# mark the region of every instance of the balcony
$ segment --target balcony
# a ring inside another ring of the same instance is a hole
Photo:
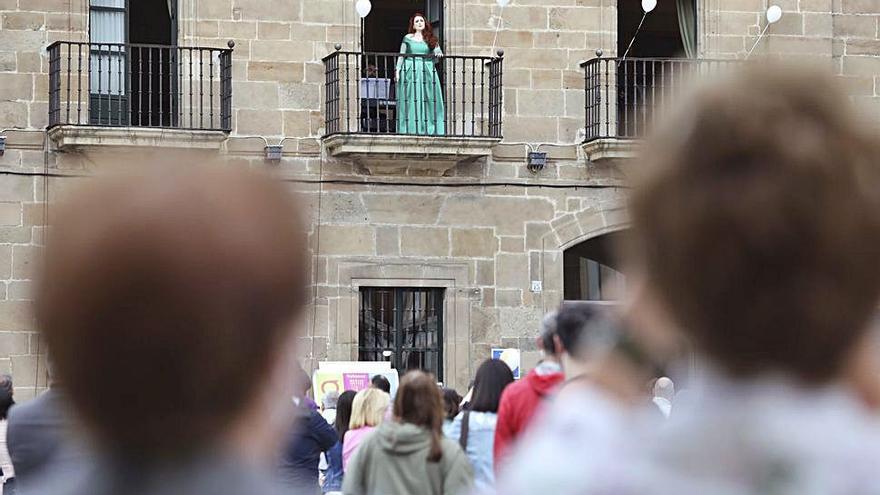
[[[348,52],[338,50],[323,59],[325,70],[325,128],[324,143],[331,155],[353,158],[374,174],[408,172],[441,174],[463,161],[476,160],[490,155],[492,147],[502,139],[503,51],[499,50],[497,57],[455,55],[442,57],[410,54]]]
[[[217,149],[232,127],[232,42],[228,49],[135,44],[97,43],[58,41],[49,46],[49,135],[59,148],[108,145],[113,146],[158,147]]]
[[[582,146],[588,161],[595,162],[605,160],[634,158],[639,141],[654,122],[661,108],[675,102],[690,81],[702,74],[713,74],[743,62],[734,60],[687,59],[677,58],[596,58],[581,64],[585,78],[585,139]]]

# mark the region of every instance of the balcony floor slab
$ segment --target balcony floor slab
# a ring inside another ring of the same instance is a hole
[[[461,163],[491,156],[493,147],[500,142],[502,138],[479,137],[421,136],[361,134],[340,134],[326,137],[322,140],[330,156],[353,158],[372,174],[406,174],[412,172],[434,175],[441,175]]]
[[[88,147],[102,147],[115,146],[133,148],[164,148],[181,149],[220,150],[223,142],[228,137],[226,132],[214,130],[194,130],[155,128],[58,125],[49,129],[48,134],[59,150]]]

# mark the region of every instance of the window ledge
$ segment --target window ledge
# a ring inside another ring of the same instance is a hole
[[[607,160],[630,159],[636,158],[638,150],[641,144],[640,141],[632,139],[608,138],[601,138],[586,142],[581,145],[583,151],[586,158],[589,162],[599,162]]]
[[[211,150],[220,150],[223,142],[227,137],[227,132],[212,130],[190,130],[155,128],[58,125],[49,129],[48,134],[60,150],[81,147],[103,147],[107,146],[165,148],[177,148]]]
[[[441,175],[460,163],[490,156],[494,146],[500,142],[502,138],[480,137],[413,136],[401,135],[392,135],[347,134],[326,136],[323,142],[331,156],[354,158],[373,174],[388,174],[407,173],[411,171]]]

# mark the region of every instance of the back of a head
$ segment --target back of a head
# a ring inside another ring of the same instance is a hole
[[[337,408],[338,400],[340,395],[339,392],[334,390],[335,391],[330,391],[326,393],[322,399],[322,406],[326,409],[332,409]]]
[[[501,395],[505,387],[514,381],[513,373],[508,365],[499,359],[487,359],[479,366],[475,375],[473,394],[469,408],[473,411],[497,413]]]
[[[121,454],[153,459],[208,448],[245,411],[260,391],[294,330],[293,321],[305,303],[308,260],[304,236],[293,199],[279,182],[242,171],[189,166],[175,169],[154,169],[136,176],[94,179],[67,204],[59,204],[38,284],[36,307],[37,319],[51,351],[56,370],[76,409],[101,446]]]
[[[544,353],[549,356],[555,356],[556,350],[553,338],[557,331],[557,325],[558,311],[549,311],[542,319],[539,332],[539,343]]]
[[[732,75],[698,91],[674,119],[666,123],[645,150],[646,179],[633,193],[631,214],[637,243],[635,263],[644,267],[646,278],[674,319],[700,349],[731,375],[747,376],[770,370],[783,370],[807,382],[820,382],[833,377],[864,330],[880,294],[880,215],[877,147],[852,115],[847,97],[827,72],[791,67],[745,66]]]
[[[374,375],[371,380],[371,386],[389,394],[391,393],[391,385],[389,380],[385,376],[381,375]]]
[[[10,407],[15,404],[13,397],[13,392],[14,394],[12,376],[5,374],[0,376],[0,419],[6,419]]]
[[[428,459],[435,462],[441,458],[440,439],[443,420],[445,416],[442,396],[433,375],[416,370],[407,373],[401,381],[395,400],[393,408],[394,416],[402,422],[411,424],[425,428],[431,433],[432,441]]]
[[[378,426],[383,420],[388,407],[390,403],[390,396],[383,391],[375,388],[369,388],[358,391],[353,400],[351,417],[350,422],[350,429],[355,429],[367,426]]]
[[[340,394],[336,405],[337,411],[335,422],[335,428],[340,441],[343,441],[345,433],[348,431],[353,409],[353,401],[356,395],[356,392],[348,390]]]
[[[591,304],[563,304],[558,311],[556,318],[556,334],[562,346],[562,351],[578,359],[582,359],[589,353],[590,341],[604,335],[599,335],[600,331],[607,330],[607,326],[600,324],[606,317],[602,310]]]
[[[459,405],[462,399],[461,395],[454,389],[450,388],[444,388],[442,391],[446,419],[452,420],[459,412]]]
[[[664,376],[657,379],[654,384],[653,389],[653,397],[661,397],[671,401],[675,396],[675,391],[674,382],[669,378]]]

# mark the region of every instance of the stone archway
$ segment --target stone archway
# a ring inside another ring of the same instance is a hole
[[[570,213],[553,220],[550,224],[551,229],[542,238],[541,272],[543,288],[542,305],[544,312],[556,307],[564,300],[564,254],[567,249],[600,236],[623,231],[629,228],[629,216],[627,210],[620,204],[614,204],[609,207],[600,209],[589,208],[576,213]]]

